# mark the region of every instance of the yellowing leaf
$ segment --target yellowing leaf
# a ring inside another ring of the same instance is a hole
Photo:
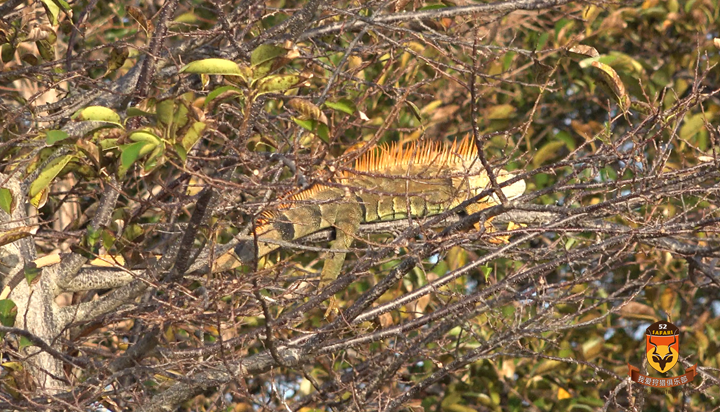
[[[71,117],[75,120],[80,121],[101,121],[113,123],[119,125],[121,120],[119,115],[111,109],[101,106],[90,106],[79,110]]]
[[[272,45],[266,44],[260,46],[251,52],[251,65],[257,65],[262,64],[286,53],[286,51],[284,48]]]
[[[122,255],[112,255],[106,254],[104,255],[99,255],[97,258],[90,261],[89,264],[93,266],[102,267],[108,267],[123,266],[125,265],[125,261]]]
[[[51,61],[55,60],[55,47],[49,40],[43,39],[44,40],[39,40],[35,42],[37,48],[38,48],[39,53],[45,61]]]
[[[677,298],[677,293],[674,292],[672,288],[666,287],[662,293],[660,297],[660,307],[667,313],[672,314]]]
[[[560,369],[566,368],[567,364],[564,362],[553,360],[543,360],[535,370],[534,373],[535,376],[541,376],[546,374],[549,372]]]
[[[236,63],[230,60],[215,58],[199,60],[190,63],[181,69],[180,72],[185,72],[189,73],[213,75],[238,76],[245,78],[244,73]]]
[[[288,59],[281,59],[282,61],[278,60],[277,58],[285,55],[287,51],[284,48],[268,44],[262,45],[255,49],[251,54],[251,64],[253,67],[253,78],[262,78],[272,71],[274,63],[279,62],[281,66],[284,61],[288,61]]]
[[[39,193],[35,196],[30,199],[30,202],[35,208],[40,209],[46,204],[49,192],[49,188],[45,188]]]
[[[172,99],[166,99],[157,103],[156,108],[156,115],[158,120],[166,126],[171,124],[173,120],[174,113],[175,107],[175,101]]]
[[[590,66],[598,70],[592,71],[595,75],[596,83],[602,88],[606,89],[606,92],[616,101],[623,111],[629,110],[631,103],[630,98],[622,81],[617,73],[612,67],[593,58],[584,60],[579,64],[584,68]]]
[[[12,214],[13,208],[14,210],[13,203],[13,198],[11,190],[7,188],[0,188],[0,208],[8,214]]]
[[[34,228],[27,226],[22,226],[11,229],[0,231],[0,247],[14,242],[18,240],[22,239],[31,235]]]
[[[132,133],[129,137],[130,140],[134,142],[146,142],[156,146],[160,144],[161,140],[156,136],[154,134],[147,131],[137,131]]]
[[[128,47],[113,47],[109,57],[107,71],[111,72],[123,66],[125,62],[129,55],[129,51]]]
[[[593,358],[603,352],[604,348],[604,340],[602,337],[598,337],[587,341],[582,344],[582,350],[584,360],[589,360]]]
[[[182,147],[188,152],[197,142],[202,134],[202,132],[205,128],[206,124],[202,122],[194,122],[185,135],[182,139]]]
[[[46,12],[48,19],[52,25],[56,25],[58,22],[57,18],[60,11],[60,7],[52,0],[42,0],[42,4]]]
[[[582,60],[582,59],[598,57],[600,56],[596,49],[593,47],[585,45],[577,45],[568,49],[570,57],[576,60]]]
[[[138,23],[148,36],[154,31],[154,26],[151,21],[146,18],[140,9],[134,6],[126,6],[127,11]]]
[[[515,111],[515,107],[509,104],[502,104],[504,105],[499,105],[491,107],[489,109],[486,116],[489,119],[499,120],[506,119],[512,116]]]
[[[29,191],[29,196],[33,198],[50,185],[52,181],[73,158],[75,156],[70,154],[59,157],[51,161],[43,170],[30,186]]]
[[[283,92],[289,89],[298,87],[306,79],[298,75],[273,75],[260,80],[257,85],[257,89],[260,94],[275,92]]]
[[[327,118],[320,108],[311,102],[307,100],[299,98],[294,98],[287,102],[289,106],[303,114],[305,117],[313,120],[317,120],[327,125]]]
[[[636,302],[630,302],[626,305],[625,305],[620,309],[619,314],[623,317],[632,319],[649,320],[656,320],[656,315],[654,310],[650,306]]]
[[[559,387],[557,396],[558,400],[560,400],[572,398],[572,395],[563,388]]]

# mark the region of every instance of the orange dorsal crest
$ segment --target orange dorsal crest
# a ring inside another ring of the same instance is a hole
[[[468,134],[466,137],[451,144],[446,144],[442,142],[430,141],[414,142],[405,146],[397,143],[385,144],[360,156],[355,162],[353,169],[362,172],[382,172],[396,166],[419,165],[435,165],[443,168],[454,169],[460,165],[470,163],[477,159],[477,151],[472,137]]]

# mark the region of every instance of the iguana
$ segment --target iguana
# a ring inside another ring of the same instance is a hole
[[[451,145],[432,142],[415,143],[405,146],[397,144],[385,145],[360,156],[349,170],[340,173],[334,185],[317,185],[291,197],[277,210],[262,213],[255,230],[257,237],[257,252],[253,241],[243,241],[229,254],[242,263],[246,263],[280,248],[277,244],[267,243],[262,240],[290,242],[326,228],[335,228],[336,236],[330,248],[346,250],[350,247],[361,223],[421,218],[442,213],[475,196],[490,186],[490,180],[478,157],[473,139],[469,136]],[[523,194],[526,187],[524,180],[502,185],[516,176],[504,170],[495,170],[496,179],[507,199],[512,200]],[[325,283],[336,278],[342,267],[346,253],[329,253],[324,260],[320,282]],[[467,213],[473,213],[500,203],[497,195],[491,195],[465,208]],[[215,270],[221,269],[218,265],[227,267],[228,259],[218,259]]]

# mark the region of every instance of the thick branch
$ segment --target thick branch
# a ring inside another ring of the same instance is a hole
[[[121,288],[111,292],[97,300],[78,304],[60,309],[59,315],[66,324],[86,322],[107,314],[115,310],[122,305],[132,303],[132,301],[143,293],[148,287],[147,283],[141,280],[134,280],[133,282]]]
[[[471,15],[481,13],[508,13],[518,10],[537,10],[550,8],[569,3],[571,0],[517,0],[499,3],[481,4],[412,12],[402,12],[389,15],[373,17],[372,19],[362,19],[358,16],[358,20],[352,23],[342,22],[336,23],[311,30],[300,35],[298,40],[305,40],[324,35],[341,31],[348,31],[357,30],[363,27],[374,23],[381,24],[428,19],[435,19],[448,18]]]
[[[140,275],[139,271],[134,273],[126,270],[83,268],[78,275],[68,282],[61,290],[65,292],[74,292],[87,291],[97,289],[111,289],[124,286]]]

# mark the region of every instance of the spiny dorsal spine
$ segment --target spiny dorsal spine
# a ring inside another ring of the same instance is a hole
[[[358,174],[372,173],[401,175],[389,171],[398,168],[407,172],[410,166],[420,167],[427,166],[448,174],[467,172],[466,165],[474,163],[479,165],[476,146],[471,135],[467,135],[462,139],[451,144],[427,140],[403,145],[396,142],[382,145],[362,155],[355,161],[351,170],[342,172],[340,176],[343,183],[347,183]],[[262,212],[258,221],[259,226],[266,225],[275,217],[278,211],[286,210],[313,199],[319,193],[330,188],[329,186],[318,184],[310,188],[285,198],[276,210]]]
[[[430,141],[414,142],[407,146],[396,143],[385,144],[364,154],[355,161],[353,169],[360,172],[381,172],[393,166],[404,165],[441,165],[450,167],[468,162],[476,159],[477,151],[473,140],[469,135],[459,141],[455,141],[450,145],[440,142]]]

